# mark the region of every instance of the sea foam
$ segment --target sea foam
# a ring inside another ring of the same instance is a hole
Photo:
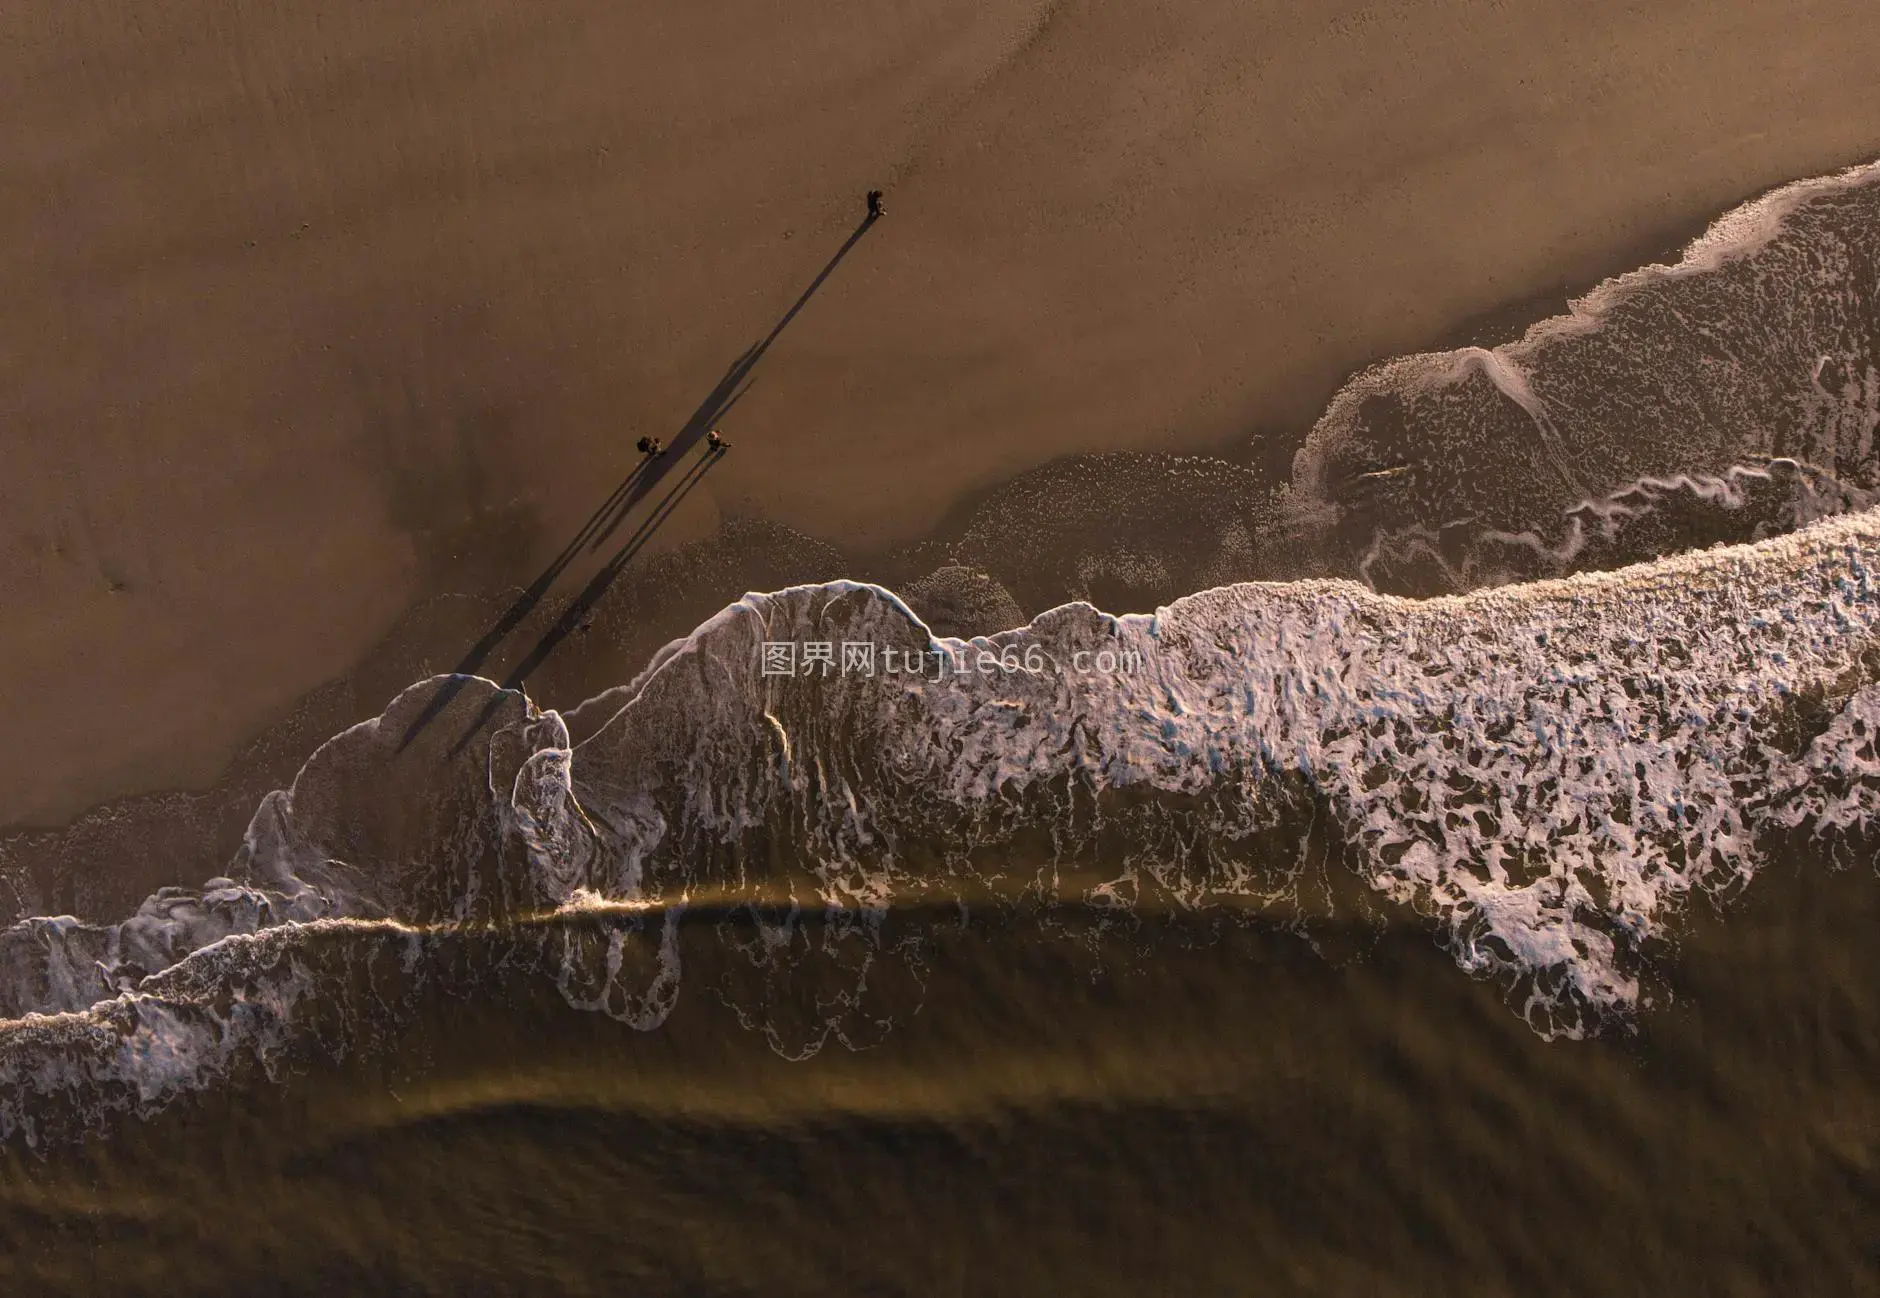
[[[1284,894],[1297,860],[1252,849],[1318,820],[1342,841],[1351,870],[1383,899],[1425,916],[1462,971],[1503,981],[1537,1032],[1571,1037],[1633,1020],[1654,943],[1668,943],[1693,896],[1737,890],[1757,872],[1765,832],[1865,833],[1876,808],[1874,649],[1880,516],[1867,511],[1755,544],[1693,553],[1630,569],[1414,602],[1338,581],[1223,586],[1148,614],[1116,617],[1073,603],[989,639],[937,639],[891,591],[848,581],[749,595],[661,654],[587,741],[571,746],[559,717],[479,681],[462,706],[497,705],[475,743],[398,744],[449,677],[414,685],[377,721],[339,735],[261,809],[232,873],[197,889],[166,889],[116,927],[37,918],[6,932],[19,1006],[0,1032],[0,1071],[17,1097],[79,1084],[140,1110],[281,1043],[317,980],[294,952],[296,934],[388,935],[507,923],[558,908],[586,923],[617,905],[621,919],[561,941],[542,966],[573,1003],[649,1028],[669,1014],[683,983],[672,926],[688,906],[789,906],[849,916],[854,941],[903,901],[956,894],[1102,908],[1145,901],[1191,907]],[[766,644],[863,644],[928,663],[921,672],[766,673]],[[1045,855],[987,869],[1023,830],[1079,798],[1088,812]],[[1106,816],[1124,830],[1099,843]],[[0,1121],[26,1130],[25,1108]]]
[[[240,854],[199,887],[164,887],[123,920],[36,915],[0,932],[0,1133],[48,1137],[65,1111],[82,1127],[117,1111],[145,1113],[250,1063],[270,1073],[310,1031],[311,1011],[365,988],[420,981],[456,934],[526,933],[502,975],[547,977],[568,1005],[653,1029],[684,994],[678,930],[688,913],[748,918],[731,942],[775,983],[792,978],[808,915],[859,990],[815,999],[826,1020],[792,1037],[754,994],[730,1007],[787,1055],[850,1036],[861,981],[906,950],[887,937],[889,916],[950,898],[1115,912],[1158,905],[1242,913],[1299,896],[1309,835],[1330,841],[1360,890],[1423,921],[1465,974],[1497,980],[1537,1033],[1573,1037],[1634,1023],[1695,898],[1731,896],[1752,880],[1776,837],[1810,834],[1841,855],[1864,854],[1879,800],[1880,655],[1873,644],[1880,517],[1865,511],[1879,490],[1880,381],[1872,356],[1875,166],[1781,190],[1719,221],[1677,264],[1621,276],[1511,345],[1399,360],[1354,379],[1307,439],[1274,529],[1241,533],[1243,543],[1366,579],[1218,585],[1146,614],[1115,617],[1078,602],[977,640],[938,637],[890,590],[841,581],[748,595],[662,651],[629,682],[581,705],[578,743],[562,717],[483,679],[438,677],[412,685],[380,717],[337,735],[257,808]],[[1729,535],[1764,539],[1620,566],[1679,542],[1671,519],[1690,501],[1747,521]],[[767,673],[765,645],[867,646],[877,669]],[[1372,589],[1453,588],[1513,583],[1414,601]],[[886,671],[889,652],[924,671]]]

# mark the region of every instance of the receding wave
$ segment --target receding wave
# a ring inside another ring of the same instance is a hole
[[[1286,502],[1286,528],[1310,540],[1313,563],[1397,593],[1433,593],[1619,564],[1717,539],[1750,540],[1871,499],[1880,479],[1873,438],[1880,423],[1880,168],[1880,162],[1783,187],[1720,218],[1674,265],[1655,265],[1610,280],[1510,344],[1402,357],[1370,368],[1341,389],[1299,451]],[[1698,529],[1695,538],[1667,525],[1682,516]],[[1774,464],[1774,479],[1743,476]]]
[[[1515,1012],[1549,1038],[1625,1029],[1673,987],[1664,971],[1689,907],[1747,886],[1775,844],[1806,835],[1840,856],[1864,855],[1880,791],[1876,471],[1874,168],[1783,190],[1721,221],[1682,262],[1618,279],[1514,345],[1398,361],[1355,379],[1312,432],[1285,491],[1196,572],[1266,564],[1361,578],[1218,584],[1146,614],[1114,616],[1071,602],[989,637],[941,637],[890,589],[846,580],[748,595],[661,651],[634,679],[561,714],[477,677],[437,677],[408,687],[380,717],[334,736],[255,811],[239,855],[199,886],[163,887],[120,921],[35,915],[0,934],[0,1134],[43,1143],[251,1071],[276,1076],[310,1052],[366,1049],[430,988],[470,996],[496,979],[550,987],[558,1004],[652,1031],[689,991],[684,926],[717,932],[726,957],[709,990],[784,1056],[873,1041],[919,1007],[931,926],[1020,907],[1083,935],[1163,909],[1287,924],[1311,942],[1316,922],[1368,907],[1427,927],[1465,975],[1497,981]],[[908,589],[965,620],[1023,617],[1010,593],[979,571],[952,566]],[[1134,543],[1076,567],[1085,586],[1139,568],[1185,574],[1181,561]]]
[[[1224,586],[1150,614],[1116,618],[1073,604],[989,639],[938,641],[890,591],[845,581],[747,597],[660,655],[578,745],[559,716],[480,682],[406,748],[401,741],[449,677],[414,685],[380,718],[336,737],[259,810],[234,871],[197,890],[166,889],[115,927],[31,919],[5,935],[15,1018],[0,1041],[13,1129],[30,1130],[33,1096],[76,1087],[138,1109],[280,1047],[322,982],[296,944],[317,937],[408,966],[453,928],[532,922],[538,938],[518,964],[559,983],[567,1003],[646,1029],[662,1023],[683,988],[675,924],[692,903],[746,912],[739,936],[753,965],[786,982],[806,968],[851,979],[847,994],[820,996],[821,1021],[770,1022],[763,990],[735,1008],[788,1054],[843,1037],[872,972],[908,957],[891,919],[897,906],[1029,901],[1120,914],[1145,903],[1191,907],[1277,903],[1306,886],[1298,844],[1315,832],[1338,842],[1340,864],[1380,898],[1423,915],[1464,972],[1506,982],[1514,1005],[1540,1033],[1574,1035],[1627,1022],[1640,1008],[1653,957],[1694,895],[1734,891],[1754,876],[1766,834],[1864,834],[1877,803],[1873,746],[1880,517],[1863,512],[1756,545],[1703,552],[1616,572],[1413,602],[1341,582]],[[869,646],[875,670],[821,662],[823,646]],[[798,664],[785,676],[765,646],[795,646]],[[487,713],[472,744],[458,729]]]

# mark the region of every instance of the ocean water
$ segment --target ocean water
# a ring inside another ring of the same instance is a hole
[[[289,785],[260,798],[237,853],[117,910],[52,915],[31,872],[10,871],[17,915],[0,936],[0,1279],[10,1292],[712,1293],[1871,1292],[1880,1282],[1880,1011],[1872,1002],[1880,720],[1879,357],[1880,166],[1791,186],[1725,216],[1676,263],[1622,275],[1507,346],[1398,359],[1353,378],[1302,443],[1285,480],[1199,458],[1123,457],[1058,465],[990,500],[934,569],[904,587],[831,579],[746,595],[659,650],[635,676],[561,711],[476,676],[430,676],[320,746]],[[1171,587],[1188,593],[1121,616],[1097,605]]]

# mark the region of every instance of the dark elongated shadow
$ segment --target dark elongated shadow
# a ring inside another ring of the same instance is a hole
[[[591,551],[599,548],[624,522],[636,504],[650,494],[690,448],[698,443],[749,390],[752,372],[768,350],[878,218],[865,217],[765,337],[738,357],[682,426],[663,455],[643,460],[612,492],[574,538],[465,656],[451,677],[409,727],[398,748],[402,753],[450,704],[493,653],[497,645],[527,617],[585,545]],[[696,465],[686,473],[690,481],[694,472],[702,476],[703,469]],[[645,541],[639,530],[633,536]]]
[[[698,443],[742,395],[752,372],[772,345],[874,223],[877,218],[867,216],[850,234],[842,245],[765,337],[739,357],[675,435],[666,455],[658,458],[649,469],[642,496],[692,447]]]
[[[649,479],[635,490],[629,492],[613,511],[611,517],[603,527],[599,528],[587,547],[590,552],[597,551],[602,547],[629,515],[633,507],[650,489],[650,483],[657,479]],[[754,379],[745,384],[725,405],[717,417],[722,418],[750,389]],[[671,456],[675,451],[670,449],[664,455]]]
[[[616,579],[720,457],[709,452],[695,461],[565,610],[524,659],[511,672],[501,684],[504,691],[520,689],[529,677],[571,633],[578,629]],[[492,695],[485,707],[449,750],[454,758],[484,727],[502,706],[503,694]]]
[[[556,580],[581,552],[583,544],[608,524],[606,520],[638,498],[649,462],[643,460],[617,485],[608,499],[595,511],[572,540],[525,589],[457,665],[452,676],[410,726],[398,745],[401,753],[431,721],[443,712],[474,676],[504,638],[532,612]]]

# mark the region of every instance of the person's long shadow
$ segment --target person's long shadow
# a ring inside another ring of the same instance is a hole
[[[691,465],[657,505],[595,575],[526,656],[501,683],[503,691],[517,690],[569,635],[583,628],[586,617],[660,526],[720,458],[719,453],[709,451]],[[449,749],[454,758],[501,708],[503,694],[492,695],[479,715]]]
[[[627,518],[636,504],[645,496],[670,464],[665,456],[649,458],[642,467],[650,465],[659,470],[639,482],[619,500],[604,523],[593,530],[595,534],[586,547],[591,552],[599,550]],[[745,383],[718,411],[716,418],[723,418],[750,389],[755,379]],[[678,449],[678,440],[664,455],[669,456]],[[697,443],[695,438],[691,438],[686,445]]]
[[[872,215],[865,217],[765,337],[738,357],[682,426],[664,455],[644,459],[613,491],[572,540],[516,600],[458,664],[451,677],[408,728],[398,747],[402,753],[449,705],[479,671],[502,640],[536,608],[557,579],[583,550],[597,550],[623,523],[636,504],[649,495],[689,448],[697,444],[748,390],[750,376],[766,352],[878,218]],[[634,553],[669,511],[663,501],[624,549]],[[709,457],[703,467],[695,464],[681,484],[680,498],[710,462]],[[531,656],[530,670],[549,652],[539,643]],[[558,644],[565,635],[550,633],[543,641]],[[614,569],[619,553],[601,572]],[[511,681],[520,682],[524,674],[511,673]]]

